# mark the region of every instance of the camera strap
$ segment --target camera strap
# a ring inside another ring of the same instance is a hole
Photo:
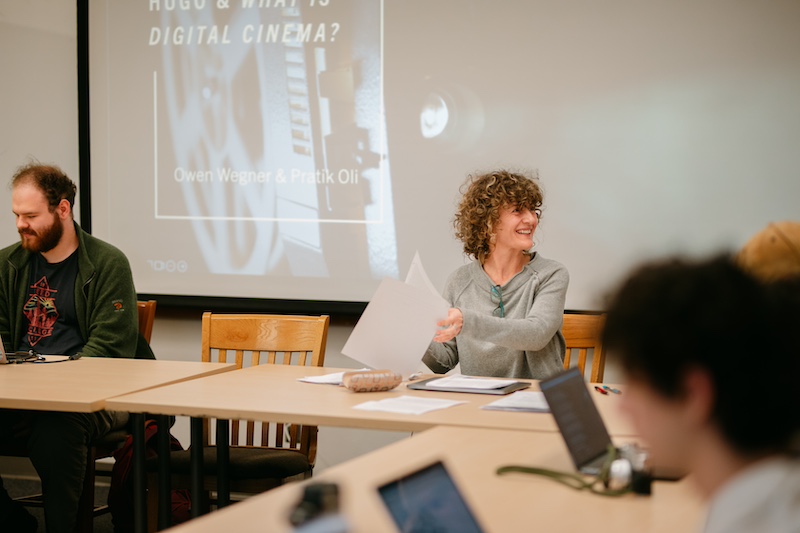
[[[610,497],[617,497],[629,493],[631,489],[630,484],[620,489],[608,489],[611,465],[618,457],[617,447],[609,446],[609,452],[599,474],[595,477],[589,477],[573,472],[566,472],[536,467],[516,465],[509,465],[498,468],[496,474],[501,475],[509,473],[519,473],[544,476],[576,490],[587,490],[595,494]]]

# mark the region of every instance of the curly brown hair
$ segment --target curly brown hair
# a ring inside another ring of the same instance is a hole
[[[498,170],[479,175],[470,175],[461,187],[462,197],[453,222],[456,238],[463,242],[465,254],[473,257],[483,264],[490,253],[490,246],[494,233],[494,226],[499,219],[501,208],[511,205],[536,211],[540,217],[543,200],[543,194],[538,182],[538,175],[534,173],[530,176],[504,170]]]

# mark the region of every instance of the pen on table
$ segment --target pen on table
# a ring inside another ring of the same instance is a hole
[[[606,385],[604,385],[603,388],[604,389],[609,392],[611,392],[615,394],[621,394],[621,391],[615,388],[612,388]]]
[[[605,389],[598,386],[594,386],[595,390],[596,390],[602,394],[607,395],[608,393]]]

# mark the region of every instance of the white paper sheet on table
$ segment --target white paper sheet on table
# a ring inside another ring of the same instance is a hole
[[[305,376],[296,380],[298,381],[317,384],[324,384],[341,385],[343,380],[343,376],[347,371],[341,371],[343,372],[338,372],[315,376]],[[360,369],[354,369],[348,371],[364,371],[370,369],[364,368]]]
[[[358,409],[372,411],[378,411],[402,414],[411,414],[420,415],[432,411],[451,407],[467,402],[439,399],[435,399],[407,396],[400,396],[398,397],[375,401],[370,401],[354,406],[353,409]]]
[[[449,304],[424,281],[427,277],[420,264],[412,264],[409,275],[415,282],[409,283],[387,278],[382,281],[342,349],[342,353],[374,369],[385,369],[397,372],[406,378],[420,366],[421,360],[437,329],[437,323],[447,316]]]
[[[516,391],[516,392],[483,406],[482,409],[491,410],[519,411],[520,412],[549,412],[549,406],[544,395],[541,391]]]

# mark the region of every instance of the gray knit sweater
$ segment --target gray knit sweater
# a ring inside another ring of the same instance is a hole
[[[460,309],[463,315],[463,328],[457,337],[445,343],[432,342],[423,358],[423,362],[436,373],[445,373],[461,363],[461,372],[466,375],[543,379],[563,369],[565,345],[561,330],[569,273],[563,265],[555,261],[546,259],[536,252],[524,269],[501,288],[505,314],[504,318],[492,316],[497,303],[493,302],[491,294],[492,281],[477,260],[458,269],[448,279],[443,296],[454,307]]]

